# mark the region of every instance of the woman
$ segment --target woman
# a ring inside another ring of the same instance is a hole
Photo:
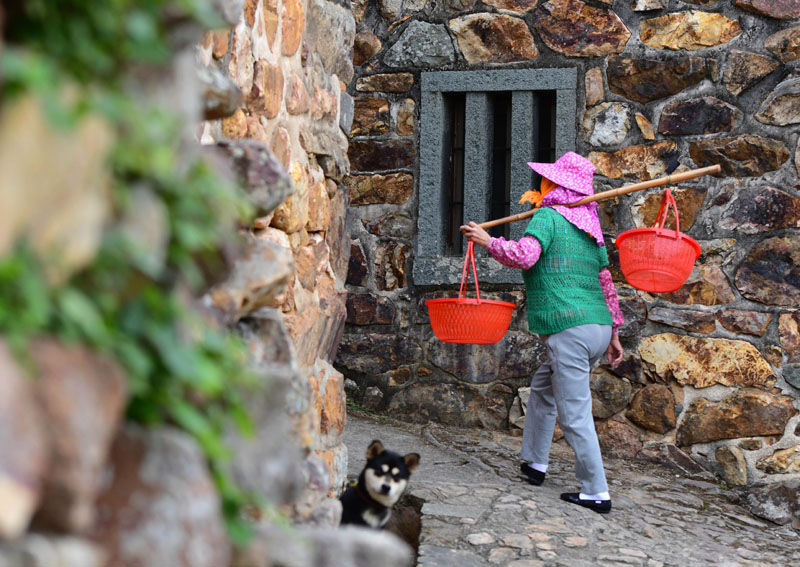
[[[541,485],[546,475],[551,444],[557,415],[566,440],[576,453],[576,475],[581,484],[581,492],[561,494],[561,499],[601,513],[611,512],[611,502],[593,419],[589,376],[592,366],[605,352],[612,367],[618,365],[624,355],[618,336],[618,328],[624,322],[611,276],[606,267],[609,263],[595,203],[570,208],[564,206],[592,194],[593,163],[574,152],[568,152],[553,164],[529,162],[530,167],[542,176],[541,205],[530,222],[523,238],[518,241],[493,238],[474,222],[460,228],[467,239],[487,249],[493,258],[507,266],[524,270],[530,331],[542,336],[550,359],[538,368],[531,381],[531,391],[523,434],[521,471],[530,484]]]

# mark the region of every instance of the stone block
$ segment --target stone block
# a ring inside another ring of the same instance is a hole
[[[622,52],[631,35],[630,31],[615,12],[609,9],[595,8],[579,0],[552,0],[545,3],[540,3],[533,26],[547,47],[558,53],[571,57],[600,57]]]
[[[363,374],[381,374],[407,364],[411,361],[422,360],[422,348],[418,342],[406,336],[397,334],[379,334],[346,334],[341,341],[337,355],[336,362],[337,368],[343,368],[347,372],[353,372]]]
[[[38,526],[67,533],[84,533],[94,524],[94,505],[102,486],[102,476],[107,456],[127,403],[127,381],[122,369],[113,361],[78,346],[65,346],[51,339],[39,339],[31,345],[31,355],[39,372],[35,385],[36,395],[50,440],[50,465],[44,479],[44,492],[41,506],[37,513],[36,522]]]
[[[479,13],[464,16],[450,20],[448,24],[455,35],[461,52],[468,63],[480,63],[501,64],[536,59],[539,54],[529,28],[523,19],[504,14]]]
[[[369,279],[369,269],[364,250],[359,241],[353,241],[351,244],[346,281],[347,285],[362,286],[366,285]]]
[[[353,171],[364,172],[399,169],[412,169],[414,165],[415,152],[413,142],[405,140],[389,140],[385,141],[352,141],[349,146],[348,155]]]
[[[636,59],[625,56],[609,57],[606,73],[608,84],[612,92],[637,102],[646,103],[673,95],[699,83],[710,76],[708,65],[705,59],[700,57],[670,59],[666,61],[655,59]]]
[[[707,191],[700,188],[685,188],[671,187],[671,193],[675,199],[680,216],[680,231],[688,234],[702,210]],[[632,217],[635,225],[641,227],[653,226],[656,222],[663,195],[662,191],[637,198],[633,202],[631,208]],[[665,228],[676,230],[675,213],[671,209],[666,216]]]
[[[800,303],[800,253],[800,237],[790,234],[784,237],[769,237],[755,244],[740,266],[735,279],[736,286],[745,298],[764,304],[794,307]]]
[[[394,394],[388,406],[388,414],[416,423],[429,423],[430,421],[460,427],[478,427],[494,430],[505,429],[512,396],[496,392],[486,391],[463,384],[429,384],[415,383]]]
[[[780,525],[788,524],[800,516],[800,480],[790,480],[785,482],[775,483],[749,489],[744,497],[744,503],[751,513],[759,517]]]
[[[602,67],[595,67],[586,71],[584,82],[586,102],[586,106],[589,107],[594,105],[603,100],[605,96],[603,81]]]
[[[379,38],[369,30],[360,30],[355,36],[353,50],[353,65],[360,66],[367,62],[371,57],[380,51],[382,44]]]
[[[721,468],[721,472],[722,476],[729,485],[738,486],[743,486],[747,485],[748,476],[747,473],[747,464],[741,449],[732,445],[724,445],[717,448],[715,452],[715,457]]]
[[[618,416],[602,423],[597,424],[596,428],[598,439],[603,455],[608,457],[625,458],[633,458],[640,452],[643,446],[639,433],[632,427],[625,422],[626,421]]]
[[[396,133],[401,136],[409,136],[414,134],[415,126],[415,103],[413,99],[405,99],[400,104],[397,111]]]
[[[386,291],[405,288],[407,284],[406,276],[407,274],[408,260],[410,259],[410,249],[408,245],[403,242],[393,241],[381,241],[376,248],[374,261],[375,273],[375,282],[379,290]]]
[[[659,119],[658,132],[668,136],[705,135],[732,131],[741,124],[743,117],[742,111],[732,105],[714,97],[707,96],[668,104],[662,111]]]
[[[282,54],[288,56],[292,55],[299,49],[305,26],[305,14],[301,0],[284,0],[282,3],[281,28],[282,36]]]
[[[800,3],[796,0],[736,0],[735,7],[760,15],[779,20],[791,20],[800,17]]]
[[[738,50],[731,50],[723,69],[723,84],[730,93],[737,96],[760,81],[779,67],[779,63],[770,56]]]
[[[381,98],[357,98],[354,102],[354,110],[353,121],[350,132],[350,136],[359,136],[363,135],[374,136],[385,134],[389,131],[390,119],[390,114],[388,100]]]
[[[756,468],[763,471],[768,474],[793,474],[800,473],[800,445],[796,445],[788,448],[776,451],[771,455],[763,457],[757,461]]]
[[[412,73],[400,73],[378,74],[361,77],[356,80],[356,90],[360,92],[404,93],[409,91],[414,83],[414,77]]]
[[[789,79],[777,85],[764,101],[755,116],[757,120],[765,124],[771,125],[782,126],[791,125],[800,122],[800,113],[797,108],[797,101],[800,96],[800,79]]]
[[[253,71],[252,88],[248,89],[247,107],[252,112],[262,113],[265,118],[270,119],[276,117],[281,107],[284,89],[284,79],[283,72],[280,66],[272,65],[266,60],[259,60],[254,63]]]
[[[632,389],[629,381],[618,377],[601,368],[596,368],[590,375],[590,388],[592,399],[592,413],[593,417],[601,419],[609,418],[627,407],[631,394]]]
[[[403,31],[400,37],[386,53],[383,58],[383,63],[391,67],[437,67],[454,63],[456,60],[455,49],[445,26],[418,20],[413,20]]]
[[[354,43],[356,28],[353,14],[358,14],[358,7],[354,6],[352,13],[349,6],[323,0],[309,0],[307,4],[305,37],[309,45],[309,49],[317,53],[321,59],[325,73],[329,75],[335,75],[341,80],[348,84],[353,78],[352,47]]]
[[[397,311],[393,303],[389,298],[380,296],[370,293],[349,293],[347,300],[347,323],[354,325],[389,325],[393,323],[396,317]]]
[[[591,152],[588,157],[594,164],[596,168],[596,174],[612,178],[633,178],[641,180],[649,180],[665,175],[669,167],[679,156],[676,143],[672,141],[663,141],[647,145],[630,146],[614,152]]]
[[[581,127],[584,140],[594,146],[615,146],[621,144],[629,133],[631,125],[631,110],[627,104],[616,103],[602,103],[590,108],[585,112]]]
[[[307,89],[302,79],[297,74],[293,73],[288,77],[286,84],[286,94],[285,103],[287,112],[292,115],[298,115],[303,114],[309,111],[311,106],[311,99]]]
[[[710,264],[696,265],[689,277],[679,290],[661,295],[668,301],[678,305],[724,305],[734,301],[735,297],[732,290],[727,276],[718,265]]]
[[[106,552],[109,564],[134,567],[142,565],[168,565],[176,567],[216,567],[229,564],[230,548],[221,513],[221,504],[203,454],[196,442],[186,434],[170,428],[149,431],[137,426],[128,425],[117,434],[112,447],[106,472],[108,483],[97,504],[97,517],[102,519],[95,527],[92,537]]]
[[[320,181],[309,188],[309,213],[305,228],[309,232],[314,232],[327,231],[331,223],[331,208],[325,181]]]
[[[347,188],[351,205],[356,206],[372,204],[405,204],[411,196],[414,186],[414,176],[407,173],[394,173],[385,175],[360,175],[347,177],[344,181]]]
[[[662,434],[674,428],[676,424],[675,399],[670,389],[662,384],[650,384],[636,392],[631,400],[630,408],[626,414],[626,418],[642,428]]]
[[[726,309],[716,313],[716,319],[723,327],[732,332],[757,336],[763,336],[766,332],[769,325],[772,319],[772,315],[768,313],[733,309]]]
[[[704,49],[728,43],[742,33],[738,20],[728,18],[722,14],[706,12],[697,10],[691,10],[683,12],[672,13],[643,21],[640,26],[640,40],[648,46],[655,49],[692,50]]]
[[[779,169],[789,158],[789,150],[782,141],[751,134],[744,134],[736,137],[716,138],[689,142],[689,154],[698,167],[703,167],[717,164],[721,166],[723,176],[736,177],[759,177],[769,172]]]

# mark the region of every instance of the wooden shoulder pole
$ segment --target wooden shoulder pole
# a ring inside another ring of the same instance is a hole
[[[577,206],[626,194],[650,188],[664,185],[668,185],[711,174],[721,173],[721,165],[714,165],[707,167],[691,170],[673,175],[669,175],[647,181],[624,186],[592,195],[566,206],[571,207]],[[489,221],[479,224],[484,229],[532,217],[536,209],[506,217]]]

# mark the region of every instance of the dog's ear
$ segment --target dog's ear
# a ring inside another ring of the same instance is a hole
[[[419,463],[420,459],[420,455],[416,453],[411,453],[404,455],[403,459],[410,473],[413,473],[416,469]]]
[[[366,459],[370,460],[382,454],[385,450],[384,446],[380,440],[373,440],[367,449],[366,454]]]

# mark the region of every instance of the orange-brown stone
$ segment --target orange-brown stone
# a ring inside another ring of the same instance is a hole
[[[667,168],[671,161],[678,156],[677,144],[671,140],[653,144],[632,146],[613,152],[591,152],[587,158],[595,164],[597,174],[612,178],[632,177],[643,181],[653,179],[666,174]]]
[[[353,121],[350,133],[351,136],[368,135],[380,135],[389,132],[390,114],[388,100],[381,98],[357,98],[354,102],[354,114]]]
[[[247,116],[241,108],[235,111],[233,115],[222,119],[221,125],[223,135],[230,139],[240,139],[246,137],[248,128],[247,120]]]
[[[765,42],[764,47],[776,55],[782,62],[787,63],[800,59],[800,26],[794,26],[779,31],[768,37]]]
[[[307,89],[302,79],[297,74],[293,73],[288,77],[286,88],[286,109],[288,113],[293,115],[304,114],[310,109],[311,103],[310,97]]]
[[[650,47],[658,49],[689,50],[703,49],[727,43],[742,33],[739,21],[730,19],[721,14],[693,10],[668,14],[642,22],[640,29],[640,40]]]
[[[680,189],[672,187],[671,192],[676,202],[679,216],[680,231],[684,233],[689,232],[702,208],[707,190],[698,188],[688,188]],[[649,227],[655,224],[664,193],[660,191],[656,193],[652,193],[643,198],[637,199],[631,209],[634,224],[639,227]],[[670,206],[667,211],[665,228],[676,230],[675,217],[675,212]]]
[[[787,354],[789,363],[800,362],[800,311],[790,311],[792,312],[782,313],[779,318],[779,334],[782,347]]]
[[[287,172],[289,170],[291,159],[291,143],[290,136],[286,128],[280,126],[275,129],[270,149]]]
[[[305,26],[305,16],[301,0],[284,0],[282,12],[282,28],[283,44],[282,51],[284,55],[291,55],[295,53],[300,45]]]
[[[530,31],[525,21],[519,18],[503,14],[478,13],[450,20],[448,25],[455,35],[460,49],[468,63],[508,63],[516,61],[523,61],[536,58],[539,54]]]
[[[602,70],[600,67],[594,67],[586,72],[584,82],[585,86],[586,106],[589,107],[594,105],[603,100],[605,96],[604,90]]]
[[[260,60],[255,63],[254,70],[253,84],[248,99],[248,108],[252,111],[261,111],[266,118],[274,118],[279,112],[283,96],[284,82],[283,73],[280,66],[274,66],[265,60]]]
[[[408,136],[413,135],[415,126],[415,103],[413,99],[405,99],[400,104],[398,108],[397,116],[396,133],[401,136]]]
[[[665,300],[680,305],[723,305],[729,303],[735,299],[727,277],[719,266],[711,264],[701,264],[695,266],[690,276],[679,290],[661,295]]]
[[[410,73],[392,73],[390,74],[379,74],[360,77],[356,82],[356,90],[360,92],[374,92],[397,93],[403,93],[409,91],[414,82],[414,76]]]
[[[265,27],[265,31],[269,46],[272,51],[277,33],[277,29],[279,21],[278,10],[278,0],[262,0],[262,8],[264,16]]]
[[[309,211],[308,220],[305,227],[308,232],[327,231],[330,224],[330,201],[324,180],[320,181],[311,187],[309,191]]]
[[[322,404],[320,425],[322,435],[328,435],[332,434],[341,435],[344,431],[346,420],[346,401],[344,389],[344,376],[339,372],[333,371],[329,373],[325,382]]]
[[[403,204],[407,202],[413,190],[414,181],[412,174],[402,173],[396,173],[385,175],[367,175],[349,176],[344,180],[347,187],[351,206],[373,204]]]

